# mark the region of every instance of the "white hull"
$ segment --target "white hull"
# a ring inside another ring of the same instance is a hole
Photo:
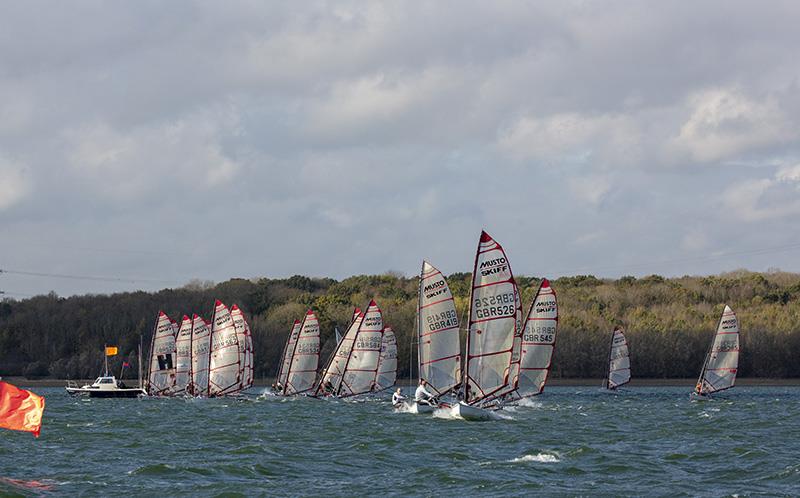
[[[449,409],[452,415],[459,417],[465,420],[475,421],[488,420],[495,418],[492,412],[488,410],[475,407],[462,402],[452,405]]]

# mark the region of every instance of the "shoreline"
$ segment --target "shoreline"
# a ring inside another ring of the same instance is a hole
[[[693,387],[698,380],[694,378],[633,378],[628,386],[635,387],[679,387],[684,386]],[[67,379],[27,379],[23,377],[0,377],[1,380],[19,387],[66,387]],[[800,378],[740,378],[736,380],[736,386],[800,386]],[[599,387],[603,379],[583,378],[549,378],[546,386],[589,387]],[[256,379],[253,387],[267,387],[272,384],[273,379]],[[416,384],[416,380],[410,381],[406,378],[397,380],[397,386],[402,387]],[[94,379],[74,380],[80,385],[91,383]],[[136,379],[123,379],[130,385],[136,384]]]

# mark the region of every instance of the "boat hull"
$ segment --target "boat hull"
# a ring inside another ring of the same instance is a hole
[[[87,396],[93,398],[134,398],[146,395],[145,390],[137,388],[107,389],[75,388],[68,388],[65,390],[71,395]]]
[[[459,417],[465,420],[476,421],[490,420],[494,418],[493,414],[491,411],[466,404],[463,401],[451,406],[450,408],[452,415]]]

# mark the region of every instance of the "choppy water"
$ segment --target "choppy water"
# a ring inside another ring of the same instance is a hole
[[[204,495],[436,495],[664,495],[800,495],[800,387],[738,387],[709,402],[689,402],[687,388],[632,388],[622,395],[603,394],[594,388],[552,387],[528,405],[504,411],[499,420],[478,423],[393,412],[387,399],[350,402],[331,400],[266,398],[250,400],[110,399],[86,400],[70,398],[58,389],[37,389],[48,398],[42,437],[37,440],[28,434],[0,431],[0,494],[109,496]]]

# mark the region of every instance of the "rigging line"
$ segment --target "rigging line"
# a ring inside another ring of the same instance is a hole
[[[557,270],[553,273],[562,274],[589,271],[597,272],[602,271],[631,269],[667,264],[687,262],[698,262],[707,261],[724,258],[732,256],[749,255],[760,255],[788,251],[800,249],[800,244],[796,244],[751,250],[726,252],[708,255],[673,259],[627,265],[589,268],[591,267],[576,268],[568,270]]]
[[[179,282],[171,280],[146,279],[140,278],[134,279],[118,277],[92,276],[48,273],[40,272],[34,272],[18,270],[0,269],[0,273],[10,274],[24,276],[67,279],[98,281],[114,282],[131,283],[152,283],[179,284]]]

